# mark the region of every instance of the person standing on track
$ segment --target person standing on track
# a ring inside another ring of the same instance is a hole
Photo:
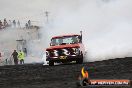
[[[11,56],[13,56],[15,66],[16,65],[18,64],[18,53],[16,51],[15,49]]]
[[[20,60],[20,64],[24,64],[24,56],[25,58],[24,52],[20,50],[20,52],[18,54],[18,59]]]

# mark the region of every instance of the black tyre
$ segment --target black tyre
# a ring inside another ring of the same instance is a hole
[[[83,62],[83,56],[82,54],[80,59],[79,57],[76,62],[78,64],[82,64]]]
[[[54,66],[54,62],[53,61],[49,61],[49,66]]]

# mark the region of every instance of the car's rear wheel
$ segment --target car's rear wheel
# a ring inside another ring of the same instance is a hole
[[[80,59],[79,57],[76,61],[77,64],[82,64],[83,62],[83,56],[82,54]]]
[[[54,61],[49,61],[49,66],[54,66]]]

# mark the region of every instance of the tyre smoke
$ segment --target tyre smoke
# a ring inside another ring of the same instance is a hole
[[[41,39],[32,42],[30,43],[33,45],[29,46],[34,55],[38,53],[39,59],[41,54],[41,53],[45,51],[46,47],[49,47],[49,45],[51,37],[58,35],[69,34],[78,34],[82,29],[83,33],[83,43],[84,43],[87,54],[86,55],[85,61],[97,61],[111,59],[123,57],[127,57],[132,56],[132,47],[131,49],[132,41],[132,34],[131,36],[132,30],[131,31],[132,25],[132,11],[131,13],[132,5],[132,1],[130,0],[71,0],[53,0],[55,1],[49,0],[40,0],[34,1],[30,0],[26,3],[24,3],[28,0],[18,1],[14,0],[13,5],[12,3],[10,7],[6,9],[0,10],[5,12],[1,12],[3,15],[8,16],[8,15],[15,16],[21,16],[16,19],[28,20],[26,19],[36,20],[41,19],[41,21],[46,20],[46,18],[43,19],[44,15],[44,13],[37,16],[29,17],[25,18],[21,17],[31,14],[37,13],[43,9],[44,8],[46,8],[46,10],[49,10],[49,21],[48,23],[44,23],[43,27],[44,28],[40,30],[41,35]],[[15,9],[15,10],[10,8],[14,8],[14,2],[20,5],[21,6]],[[2,5],[4,8],[6,2],[10,3],[9,0],[4,0]],[[13,11],[17,11],[18,13],[14,12],[14,14]],[[8,17],[11,18],[10,16]]]
[[[127,57],[132,56],[132,50],[131,46],[132,42],[131,36],[132,30],[131,31],[132,25],[132,14],[131,10],[132,6],[131,7],[132,1],[130,0],[83,0],[77,0],[76,2],[67,0],[69,1],[65,1],[58,5],[58,11],[54,20],[53,24],[50,24],[48,25],[49,27],[47,31],[48,34],[47,35],[50,41],[51,36],[60,35],[66,34],[79,33],[80,30],[84,31],[83,32],[83,43],[84,43],[87,54],[86,55],[85,61],[97,61],[109,59],[119,58],[123,57]],[[53,25],[51,29],[49,25]]]

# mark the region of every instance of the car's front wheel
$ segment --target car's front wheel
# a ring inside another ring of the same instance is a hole
[[[82,64],[83,62],[83,56],[82,54],[80,59],[79,57],[76,62],[78,64]]]
[[[53,61],[49,61],[49,66],[54,66],[54,62]]]

